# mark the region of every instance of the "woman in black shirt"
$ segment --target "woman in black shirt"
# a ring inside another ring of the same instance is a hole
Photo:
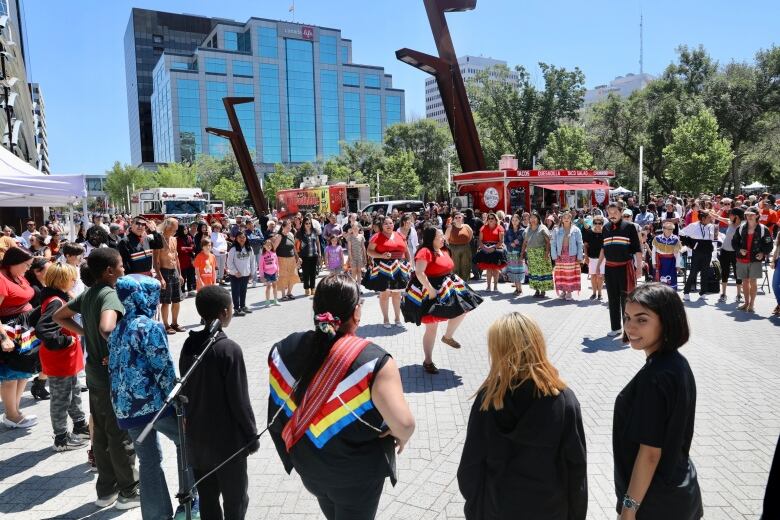
[[[592,228],[583,232],[584,250],[585,254],[582,262],[588,266],[588,272],[590,276],[592,291],[591,300],[596,299],[602,300],[602,291],[604,284],[604,280],[605,266],[603,262],[600,267],[598,262],[603,243],[603,236],[604,216],[597,215],[593,217],[593,224]]]
[[[614,410],[613,427],[613,446],[615,489],[620,520],[697,520],[703,516],[701,496],[695,468],[689,454],[693,434],[696,399],[696,387],[693,374],[687,361],[677,350],[689,340],[689,330],[684,307],[677,293],[666,284],[650,283],[636,288],[627,297],[624,315],[624,341],[630,341],[632,349],[644,351],[647,357],[646,363],[617,397]]]
[[[309,296],[314,294],[317,271],[317,267],[321,256],[321,247],[318,235],[313,228],[311,218],[305,217],[302,223],[302,227],[296,235],[296,247],[302,262],[303,283],[305,291],[305,295]]]

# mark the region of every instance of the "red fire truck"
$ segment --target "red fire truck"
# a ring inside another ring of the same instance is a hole
[[[338,183],[338,184],[295,189],[279,190],[276,195],[276,204],[277,215],[282,217],[299,212],[316,212],[322,214],[337,213],[346,207],[347,212],[357,212],[370,202],[370,190],[368,184],[354,184]]]
[[[572,209],[604,204],[609,202],[609,180],[616,175],[612,170],[517,170],[517,162],[512,156],[503,156],[499,170],[467,172],[452,175],[458,195],[452,202],[455,207],[469,207],[486,212],[502,210],[506,213],[512,213],[520,209],[526,210],[548,208],[555,202],[562,209]]]
[[[160,221],[167,217],[176,217],[182,223],[190,223],[196,215],[202,214],[209,222],[215,218],[221,218],[225,216],[224,209],[224,202],[210,200],[210,194],[203,192],[198,188],[153,188],[147,190],[143,190],[133,193],[131,211],[133,215],[140,215],[149,220]]]

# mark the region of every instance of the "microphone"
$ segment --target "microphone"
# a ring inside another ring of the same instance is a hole
[[[208,331],[210,335],[214,335],[221,330],[221,322],[219,319],[215,319],[210,323],[208,327]]]

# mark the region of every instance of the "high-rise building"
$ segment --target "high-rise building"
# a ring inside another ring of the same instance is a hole
[[[471,80],[479,73],[499,65],[508,66],[506,61],[483,57],[466,55],[458,58],[458,62],[461,74],[465,83]],[[426,118],[435,120],[441,123],[447,124],[447,118],[435,78],[431,76],[425,79]],[[507,81],[516,85],[518,80],[516,73],[511,69]],[[498,76],[496,72],[491,72],[490,76],[494,78]]]
[[[32,120],[34,131],[34,137],[38,156],[37,165],[38,170],[46,174],[50,174],[50,162],[48,152],[48,145],[45,114],[45,104],[40,84],[36,83],[29,83],[30,92],[32,103],[32,109],[33,115]]]
[[[586,108],[594,104],[607,98],[610,94],[614,94],[620,97],[627,98],[633,91],[644,89],[655,77],[646,73],[636,74],[630,73],[623,76],[619,76],[610,82],[609,85],[600,85],[586,91],[584,98],[584,107]]]
[[[34,134],[33,110],[30,89],[28,88],[26,60],[24,45],[23,22],[18,0],[0,0],[0,130],[2,137],[2,145],[27,162],[37,167],[38,156]]]
[[[160,57],[165,51],[191,52],[198,47],[217,24],[217,19],[191,15],[175,14],[143,9],[133,8],[129,19],[124,38],[125,64],[131,155],[131,162],[135,165],[154,162],[154,153],[151,108],[151,98],[153,89],[152,72]]]
[[[404,121],[405,106],[404,91],[392,87],[392,79],[381,66],[364,65],[352,63],[352,41],[341,37],[341,30],[251,17],[246,23],[220,20],[197,48],[189,52],[165,50],[153,70],[152,119],[155,162],[191,160],[200,153],[217,156],[223,155],[229,148],[228,140],[205,133],[204,127],[230,128],[221,98],[227,96],[253,97],[255,102],[235,107],[246,141],[260,171],[270,171],[275,163],[297,163],[325,159],[339,154],[341,141],[352,142],[360,140],[381,142],[387,126]]]

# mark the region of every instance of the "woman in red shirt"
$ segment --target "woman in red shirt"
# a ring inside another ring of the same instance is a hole
[[[507,257],[504,245],[504,230],[503,226],[499,224],[497,215],[492,212],[488,214],[486,223],[481,229],[479,235],[479,243],[478,250],[474,258],[478,268],[486,271],[486,279],[487,285],[486,290],[490,290],[492,279],[493,285],[493,291],[498,291],[497,285],[500,271],[507,265]]]
[[[0,265],[0,321],[5,323],[32,309],[30,302],[34,295],[34,291],[24,276],[32,263],[32,256],[21,248],[13,247],[6,252]],[[1,422],[6,426],[12,428],[28,428],[37,424],[37,417],[33,415],[24,416],[19,409],[19,404],[27,382],[35,374],[14,369],[5,363],[6,358],[0,361],[0,396],[6,412]],[[11,352],[15,349],[15,345],[7,336],[4,327],[0,333],[0,343],[3,352]]]
[[[394,231],[394,223],[391,217],[385,217],[382,222],[381,231],[371,237],[367,250],[368,257],[373,259],[373,265],[367,272],[363,279],[363,287],[380,293],[379,298],[380,306],[384,320],[384,328],[391,328],[388,314],[389,300],[392,299],[396,326],[402,326],[400,304],[402,291],[406,289],[411,270],[411,258],[407,246],[405,237],[401,233]]]
[[[176,234],[177,246],[177,254],[181,270],[181,274],[185,283],[182,287],[183,293],[186,295],[188,291],[190,296],[194,296],[196,290],[195,269],[193,265],[193,257],[194,241],[189,232],[189,227],[179,224]]]
[[[465,317],[466,313],[480,305],[483,301],[460,277],[453,273],[454,263],[449,253],[444,247],[444,236],[440,228],[428,227],[423,232],[423,241],[415,256],[415,274],[406,292],[402,308],[406,322],[426,325],[423,340],[424,356],[423,369],[430,374],[437,374],[438,370],[432,360],[432,353],[437,333],[438,323],[446,321],[448,326],[440,341],[454,348],[460,348],[460,344],[452,337]]]

